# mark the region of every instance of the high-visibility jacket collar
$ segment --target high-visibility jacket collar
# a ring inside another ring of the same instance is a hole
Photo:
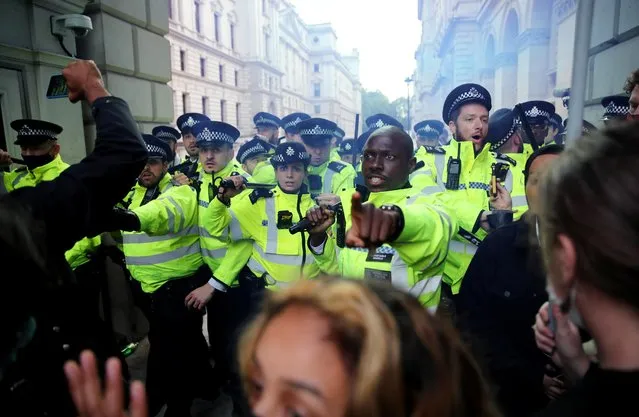
[[[59,153],[52,161],[44,165],[35,168],[28,171],[38,179],[43,178],[49,172],[54,172],[58,174],[68,167],[68,164],[64,163],[61,158]]]

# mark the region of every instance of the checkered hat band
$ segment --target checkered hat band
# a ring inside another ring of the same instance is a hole
[[[459,95],[453,102],[450,107],[448,115],[448,119],[450,117],[454,109],[455,109],[461,104],[467,101],[474,100],[481,100],[486,101],[486,97],[482,94],[475,88],[471,87],[469,90]]]
[[[525,111],[525,115],[528,117],[535,118],[539,117],[548,118],[551,116],[549,112],[542,110],[541,110],[535,106],[531,109],[527,111]]]
[[[629,106],[618,106],[613,102],[612,102],[607,105],[605,109],[605,114],[608,115],[621,115],[626,116],[629,112]]]
[[[376,248],[375,253],[377,254],[381,254],[394,255],[396,252],[394,248],[390,247],[382,246],[380,246]],[[354,250],[360,252],[369,252],[368,248],[351,247],[347,248],[350,250]]]
[[[273,162],[278,163],[306,162],[311,158],[307,151],[297,152],[291,147],[288,147],[285,152],[285,154],[281,153],[275,155],[271,158]]]
[[[506,143],[510,138],[513,134],[518,125],[517,120],[514,120],[512,125],[510,129],[505,136],[496,143],[491,146],[491,149],[497,149]]]
[[[207,128],[204,128],[197,136],[196,142],[223,142],[231,144],[235,143],[235,139],[231,136],[223,132],[215,131],[211,131]]]
[[[292,127],[296,127],[295,126],[302,121],[299,117],[294,120],[287,122],[284,126],[285,129]]]
[[[313,127],[315,128],[310,129],[300,130],[299,134],[303,136],[306,135],[328,135],[332,136],[334,134],[334,130],[326,129],[322,128],[318,126]]]
[[[265,149],[260,145],[256,145],[254,146],[249,148],[242,153],[239,158],[240,162],[243,163],[246,159],[255,155],[266,153],[267,153],[267,150]]]
[[[155,136],[159,138],[163,138],[177,140],[177,137],[173,134],[171,132],[165,131],[158,131]]]
[[[262,117],[259,118],[255,120],[255,122],[256,125],[261,124],[266,124],[271,125],[275,127],[279,127],[279,124],[274,120]]]
[[[181,125],[181,129],[183,129],[186,127],[192,127],[195,125],[199,123],[199,121],[194,119],[191,117],[190,117]]]
[[[43,129],[31,129],[25,126],[18,132],[18,136],[45,136],[50,137],[54,139],[58,136],[57,135],[54,131]]]
[[[372,129],[378,129],[388,125],[388,124],[383,121],[383,120],[380,119],[375,122],[367,126],[369,130]]]
[[[151,144],[146,144],[146,148],[149,155],[154,156],[160,155],[161,156],[168,159],[167,153],[166,153],[164,149],[155,145]]]
[[[439,134],[439,131],[433,128],[429,125],[427,125],[423,127],[419,129],[418,129],[417,133],[420,134]]]

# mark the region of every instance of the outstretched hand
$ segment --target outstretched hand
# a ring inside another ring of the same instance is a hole
[[[357,192],[352,195],[351,214],[352,224],[346,235],[346,245],[352,247],[368,248],[370,249],[381,245],[387,242],[396,234],[400,219],[400,214],[396,212],[384,210],[377,208],[371,204],[362,204],[362,196]]]
[[[116,358],[110,358],[106,363],[106,377],[104,393],[101,389],[101,382],[98,374],[95,355],[90,351],[83,351],[80,357],[80,364],[70,361],[65,364],[64,369],[69,385],[69,390],[79,417],[148,417],[148,405],[144,385],[138,381],[132,382],[130,390],[130,410],[128,414],[124,408],[124,398],[122,373],[120,361]]]

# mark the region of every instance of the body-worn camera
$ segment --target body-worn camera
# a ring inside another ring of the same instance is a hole
[[[507,177],[510,166],[506,163],[500,162],[492,164],[491,190],[492,195],[495,196],[497,195],[497,182],[501,183],[505,182]]]

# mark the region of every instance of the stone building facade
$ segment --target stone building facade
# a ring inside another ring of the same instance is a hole
[[[340,56],[336,51],[336,36],[330,25],[306,25],[288,0],[167,0],[170,32],[167,37],[171,45],[173,104],[175,118],[185,111],[203,112],[213,119],[222,120],[237,126],[245,138],[255,133],[251,116],[263,110],[280,116],[299,111],[330,119],[342,124],[347,133],[353,134],[355,114],[360,112],[361,100],[358,56]],[[315,86],[320,83],[319,96],[315,96]],[[322,70],[321,74],[315,71],[318,65]]]
[[[536,99],[554,102],[559,113],[565,117],[566,113],[559,99],[553,96],[553,91],[571,87],[577,0],[418,0],[419,18],[422,22],[422,37],[416,54],[415,95],[413,111],[417,118],[441,118],[441,109],[446,95],[457,85],[467,82],[478,82],[488,88],[493,97],[493,108],[512,107],[519,102]],[[639,2],[632,0],[596,0],[592,28],[585,118],[598,126],[602,111],[600,101],[603,96],[621,93],[624,80],[631,71],[639,66],[636,52],[639,47]]]
[[[63,159],[69,162],[77,162],[92,148],[95,137],[95,129],[89,112],[83,110],[82,104],[72,104],[65,99],[46,99],[46,91],[50,77],[61,72],[70,59],[62,47],[81,58],[94,60],[102,71],[107,88],[111,93],[127,100],[142,130],[149,131],[156,123],[167,123],[173,121],[173,113],[171,91],[167,84],[171,77],[168,41],[163,36],[168,33],[168,19],[163,0],[32,0],[2,0],[2,12],[0,18],[0,146],[14,155],[19,155],[19,149],[14,145],[15,133],[9,125],[12,120],[20,118],[38,118],[59,123],[64,129],[59,139]],[[85,38],[76,38],[71,35],[63,37],[62,44],[51,34],[51,17],[64,14],[86,14],[92,19],[93,29]]]

